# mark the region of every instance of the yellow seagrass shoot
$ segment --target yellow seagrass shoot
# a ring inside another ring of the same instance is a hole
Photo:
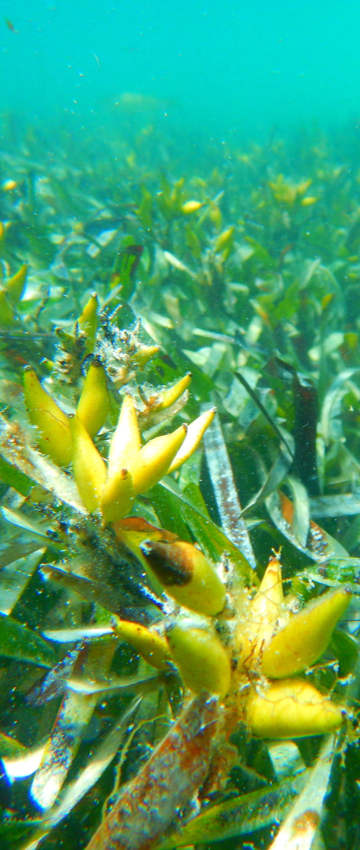
[[[295,674],[311,671],[311,667],[323,654],[329,644],[334,627],[345,612],[350,600],[350,593],[344,588],[326,592],[317,599],[308,603],[298,614],[291,611],[291,600],[284,599],[281,583],[281,563],[276,555],[270,561],[258,591],[250,602],[246,619],[237,623],[235,639],[241,661],[238,669],[242,685],[248,679],[247,696],[243,704],[244,718],[253,734],[264,737],[283,738],[322,734],[334,730],[342,724],[345,713],[342,707],[335,704],[305,679],[298,678]]]
[[[197,448],[214,415],[213,409],[202,414],[188,425],[183,424],[172,432],[154,438],[143,444],[140,431],[138,415],[134,400],[130,394],[126,394],[123,400],[116,428],[111,438],[107,464],[94,442],[94,438],[105,424],[110,408],[110,399],[104,367],[98,359],[94,358],[87,373],[75,414],[70,417],[49,394],[42,385],[33,369],[28,367],[24,373],[24,397],[30,420],[36,428],[39,448],[59,466],[66,467],[72,464],[74,477],[84,506],[90,513],[100,512],[105,523],[115,523],[128,513],[136,496],[149,490],[166,474],[178,468]],[[190,381],[188,374],[171,388],[158,394],[157,409],[163,411],[173,405],[186,389]]]
[[[275,554],[270,560],[259,588],[253,596],[245,593],[231,617],[223,595],[214,590],[221,578],[207,564],[207,576],[201,562],[200,573],[204,588],[198,594],[188,585],[189,596],[181,603],[197,613],[194,618],[179,610],[160,636],[154,628],[143,627],[136,637],[130,633],[133,626],[123,631],[123,636],[155,667],[165,669],[171,663],[177,668],[186,689],[193,693],[210,692],[223,700],[226,719],[224,733],[228,736],[239,722],[244,722],[252,735],[259,737],[280,739],[319,735],[339,729],[347,715],[344,707],[334,702],[307,678],[302,678],[299,673],[311,674],[311,667],[322,656],[328,645],[334,628],[345,612],[350,600],[350,593],[342,588],[326,592],[296,613],[292,612],[293,599],[283,595],[281,563]],[[141,545],[144,556],[167,592],[177,601],[176,575],[180,589],[186,576],[187,560],[183,563],[176,550],[188,546],[194,550],[187,559],[195,564],[194,586],[197,590],[196,557],[205,558],[194,546],[175,539],[168,532],[148,526],[147,542]],[[152,640],[157,640],[157,654],[161,648],[160,663],[158,653],[152,661],[148,648]]]
[[[350,600],[350,593],[342,588],[326,592],[295,614],[292,610],[293,600],[283,596],[281,563],[275,554],[270,560],[259,588],[253,597],[244,597],[231,618],[227,609],[221,610],[216,619],[202,616],[194,622],[181,616],[166,630],[166,638],[173,662],[177,667],[186,687],[197,694],[205,690],[223,697],[230,725],[240,721],[245,722],[250,732],[255,736],[278,739],[324,734],[340,727],[346,714],[345,709],[335,703],[306,679],[298,676],[302,672],[311,673],[311,666],[324,654],[336,624],[345,612]],[[200,601],[197,608],[199,613],[204,614]],[[157,547],[147,545],[150,553]],[[162,557],[158,547],[157,562]],[[163,561],[170,561],[167,553]],[[174,544],[168,542],[168,550]],[[157,576],[162,574],[158,567]]]

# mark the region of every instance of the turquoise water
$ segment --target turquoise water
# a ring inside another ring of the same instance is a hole
[[[162,0],[135,2],[52,0],[3,0],[1,7],[0,70],[2,111],[11,110],[48,125],[74,117],[87,128],[118,121],[119,112],[150,114],[161,123],[180,126],[184,134],[207,129],[219,136],[232,130],[243,133],[262,132],[277,128],[284,130],[300,123],[329,127],[356,122],[360,116],[359,96],[360,86],[359,44],[360,6],[355,0],[343,2],[281,1],[270,3],[259,0],[250,3],[189,1],[166,3]],[[114,107],[124,93],[141,94],[150,99],[123,104]]]
[[[287,599],[280,607],[278,578],[266,601],[271,617],[263,634],[269,639],[278,612],[343,583],[355,590],[347,624],[337,631],[328,657],[306,660],[306,675],[358,718],[360,685],[354,636],[358,634],[360,443],[360,123],[359,0],[284,2],[124,0],[0,0],[0,820],[0,850],[25,850],[25,832],[35,849],[37,831],[55,824],[40,846],[45,850],[86,848],[119,783],[134,777],[180,707],[181,675],[149,665],[149,681],[135,642],[121,637],[114,657],[88,642],[70,673],[66,651],[92,625],[113,624],[113,614],[142,625],[191,622],[194,598],[183,596],[184,611],[171,607],[171,581],[188,584],[192,567],[172,565],[163,598],[160,584],[143,570],[158,542],[170,564],[174,535],[194,543],[219,564],[229,600],[214,627],[205,619],[203,636],[220,643],[226,677],[230,651],[239,697],[231,696],[229,724],[246,719],[248,695],[263,681],[261,631],[239,582],[255,591],[255,562],[260,580],[270,555],[282,551]],[[242,726],[234,738],[238,756],[224,793],[238,796],[236,845],[230,819],[219,814],[196,834],[205,848],[270,847],[279,821],[290,809],[302,764],[315,766],[306,776],[305,796],[293,803],[292,824],[311,828],[323,816],[325,850],[360,846],[357,811],[360,769],[358,730],[348,721],[336,755],[326,798],[330,752],[319,748],[317,717],[308,741],[269,749]],[[145,445],[161,430],[168,433],[214,406],[222,425],[206,443],[164,490],[148,473],[170,470],[162,459],[139,451],[138,419]],[[189,788],[184,818],[196,812],[192,771],[174,783],[169,758],[169,806],[159,778],[159,795],[169,829],[180,823],[177,789]],[[29,751],[47,742],[45,760],[32,775],[5,768],[6,734]],[[205,817],[218,802],[214,761],[201,796]],[[79,400],[94,374],[85,407],[104,418],[98,428],[80,423]],[[123,469],[105,472],[114,432]],[[279,732],[275,702],[269,701],[270,731]],[[119,727],[124,717],[124,734],[117,757],[113,734]],[[92,717],[92,700],[97,678],[102,699]],[[124,438],[116,425],[119,410],[126,408]],[[300,706],[299,734],[303,704],[296,677],[294,695]],[[201,733],[212,726],[204,714],[199,720]],[[134,688],[134,716],[125,714]],[[139,824],[148,804],[139,796]],[[79,675],[79,692],[65,680]],[[202,589],[212,597],[214,577]],[[141,563],[135,556],[143,532]],[[109,510],[108,493],[114,487],[115,499]],[[66,415],[79,412],[72,427]],[[227,825],[229,840],[218,844]],[[130,512],[136,521],[121,527]],[[52,634],[56,648],[42,639]]]

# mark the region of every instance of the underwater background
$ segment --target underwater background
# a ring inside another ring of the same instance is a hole
[[[360,4],[353,0],[253,2],[41,0],[0,0],[0,850],[104,850],[117,846],[140,850],[245,850],[355,850],[360,847],[359,645],[360,505]]]
[[[154,101],[134,106],[134,112],[149,112],[165,129],[172,124],[186,137],[209,132],[220,137],[232,130],[242,137],[257,132],[264,141],[268,133],[280,128],[285,134],[300,124],[334,128],[358,122],[360,73],[358,53],[360,14],[357,0],[319,2],[278,0],[274,2],[180,2],[118,2],[85,0],[54,2],[3,0],[1,7],[0,68],[2,108],[24,115],[31,121],[42,121],[48,129],[73,117],[78,134],[99,133],[108,123],[118,128],[122,121],[114,113],[114,105],[123,92],[139,93]]]

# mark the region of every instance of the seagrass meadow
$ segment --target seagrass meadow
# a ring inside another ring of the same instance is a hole
[[[4,850],[170,850],[183,847],[198,850],[344,850],[360,846],[359,656],[360,488],[360,147],[355,130],[339,137],[308,127],[284,138],[274,131],[268,141],[184,137],[141,114],[138,103],[136,119],[99,136],[74,137],[60,127],[55,135],[21,126],[13,116],[3,116],[0,167],[0,715],[1,799],[0,844]]]

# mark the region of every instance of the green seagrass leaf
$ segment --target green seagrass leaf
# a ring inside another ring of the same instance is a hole
[[[49,644],[39,635],[11,617],[0,613],[0,654],[6,657],[18,659],[19,661],[30,662],[45,667],[50,667],[56,663],[57,657],[53,647]]]
[[[33,483],[29,477],[14,467],[2,457],[0,457],[0,480],[5,484],[13,488],[24,496],[27,496],[31,489]]]
[[[304,781],[304,773],[293,779],[286,779],[276,785],[235,797],[217,805],[212,806],[189,821],[177,832],[160,844],[157,850],[167,850],[199,843],[220,841],[232,838],[261,829],[282,819],[284,813],[296,796]]]
[[[0,732],[0,758],[7,757],[16,756],[22,752],[25,753],[26,747],[14,738],[6,734]]]
[[[296,850],[301,847],[301,850],[309,850],[313,845],[314,837],[321,820],[323,803],[327,788],[333,759],[335,753],[334,746],[335,740],[334,736],[330,736],[326,741],[312,769],[307,772],[307,781],[301,792],[295,799],[285,820],[268,850]]]
[[[34,831],[41,826],[41,820],[6,820],[2,823],[0,823],[0,838],[2,850],[19,850],[24,846],[23,842],[30,838]]]

